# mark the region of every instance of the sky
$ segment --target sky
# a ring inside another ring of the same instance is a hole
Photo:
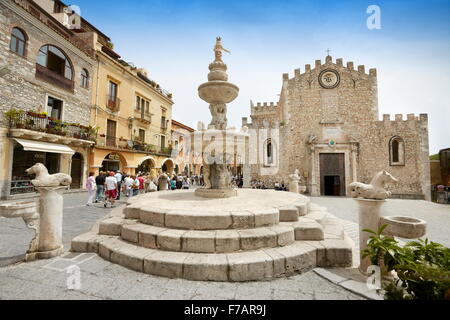
[[[210,122],[211,117],[207,103],[198,98],[197,87],[207,81],[208,65],[214,58],[212,49],[217,36],[221,36],[223,45],[231,54],[224,53],[223,60],[228,66],[229,81],[240,87],[239,97],[228,105],[228,125],[240,128],[241,118],[250,116],[250,100],[257,102],[278,102],[283,73],[289,73],[292,78],[295,69],[299,67],[303,73],[305,63],[313,66],[316,59],[324,61],[328,47],[334,60],[341,57],[345,63],[352,60],[355,66],[365,64],[366,70],[377,67],[379,118],[385,113],[396,114],[421,113],[428,113],[429,121],[430,155],[436,153],[441,149],[450,147],[450,123],[450,0],[361,1],[266,0],[198,0],[184,1],[168,0],[128,1],[106,0],[74,0],[72,4],[80,7],[82,16],[111,38],[116,52],[120,54],[124,60],[147,70],[151,78],[174,95],[173,118],[195,128],[197,121]],[[377,5],[380,9],[380,29],[368,29],[367,20],[371,14],[366,12],[369,5]]]

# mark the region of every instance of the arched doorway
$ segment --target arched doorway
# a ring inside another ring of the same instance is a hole
[[[155,161],[151,158],[147,158],[149,159],[145,159],[136,169],[136,172],[149,173],[151,173],[155,168]]]
[[[116,153],[109,153],[104,159],[102,163],[102,166],[101,171],[117,171],[122,169],[125,163],[123,158],[120,154]]]
[[[71,189],[79,189],[81,188],[82,176],[83,160],[83,156],[79,153],[75,153],[72,157],[71,164],[71,172],[72,182],[70,186]]]
[[[163,172],[164,172],[168,174],[173,174],[174,170],[174,164],[172,160],[170,159],[166,159],[163,164],[161,168]]]

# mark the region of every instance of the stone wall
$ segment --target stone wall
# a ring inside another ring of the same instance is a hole
[[[64,27],[58,25],[42,12],[34,10],[32,15],[30,9],[33,4],[29,1],[18,1],[6,0],[0,2],[0,68],[2,72],[0,79],[0,198],[8,198],[11,179],[12,158],[14,141],[8,135],[8,124],[5,120],[4,112],[13,108],[25,110],[34,110],[39,109],[46,112],[48,95],[64,101],[62,120],[73,123],[78,123],[88,127],[90,120],[92,76],[96,73],[94,57],[90,53],[83,45],[79,45],[69,30],[63,31]],[[47,44],[54,45],[64,52],[71,62],[73,70],[74,90],[64,89],[57,85],[36,78],[36,65],[38,52],[41,47]],[[14,27],[20,28],[26,35],[27,39],[25,56],[21,56],[11,51],[10,46],[11,32]],[[70,145],[73,150],[82,154],[83,158],[83,171],[82,186],[86,175],[89,152],[89,148],[75,145]],[[90,75],[90,84],[87,89],[80,87],[80,81],[81,71],[84,67]],[[70,174],[71,158],[66,156],[61,156],[60,171]],[[40,140],[46,141],[46,135],[40,138]]]
[[[429,199],[430,179],[428,157],[428,121],[426,113],[417,117],[411,114],[404,119],[398,114],[392,122],[386,114],[383,121],[378,119],[377,69],[371,69],[366,74],[365,66],[361,65],[354,69],[353,62],[349,62],[344,66],[342,59],[337,59],[333,64],[332,57],[326,56],[325,64],[316,59],[314,68],[305,64],[305,72],[301,73],[300,69],[294,70],[294,78],[284,73],[280,98],[277,104],[263,104],[251,105],[251,124],[244,118],[242,124],[252,129],[261,129],[271,127],[279,129],[279,139],[278,144],[279,162],[278,169],[271,174],[264,174],[264,166],[259,158],[257,164],[250,165],[251,178],[269,182],[275,180],[287,182],[289,174],[298,169],[307,182],[309,192],[314,195],[320,194],[320,175],[319,154],[324,153],[345,153],[346,185],[353,181],[368,182],[377,171],[387,170],[400,179],[400,183],[392,187],[394,194]],[[396,135],[403,139],[405,148],[405,164],[401,166],[391,166],[389,160],[389,140]],[[324,88],[319,81],[319,77],[327,69],[339,74],[339,82],[335,88]],[[253,141],[261,147],[266,134],[259,131]]]
[[[9,68],[9,73],[0,78],[0,119],[5,126],[3,112],[13,108],[28,110],[35,110],[39,108],[46,109],[47,97],[49,95],[64,101],[63,120],[85,125],[89,125],[90,116],[91,88],[85,89],[80,86],[80,75],[83,68],[87,69],[92,78],[95,73],[95,60],[43,23],[11,1],[0,2],[0,66]],[[69,58],[73,67],[73,78],[75,82],[74,91],[72,92],[36,78],[36,62],[39,49],[45,44],[51,44],[61,49]],[[25,57],[20,56],[9,49],[12,27],[17,27],[24,31],[28,39]]]

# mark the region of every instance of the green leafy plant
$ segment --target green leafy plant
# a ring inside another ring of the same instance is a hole
[[[400,246],[396,240],[391,237],[381,234],[388,225],[382,225],[377,232],[370,230],[363,230],[372,234],[369,241],[366,249],[362,251],[362,258],[368,257],[372,264],[380,266],[383,275],[391,271],[395,271],[397,277],[384,287],[385,293],[385,299],[414,299],[427,300],[450,299],[450,249],[440,244],[427,240],[429,239],[408,242],[404,247]]]
[[[13,108],[9,110],[5,112],[4,111],[4,116],[9,120],[15,122],[19,121],[21,116],[25,113],[23,110],[20,110],[18,109]]]

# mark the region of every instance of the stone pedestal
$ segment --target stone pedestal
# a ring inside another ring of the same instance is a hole
[[[42,259],[46,259],[61,255],[64,251],[63,247],[62,234],[63,210],[63,191],[68,188],[64,186],[58,187],[36,187],[36,188],[40,195],[40,199],[39,212],[40,216],[39,235],[37,252],[32,253],[27,256],[27,260]]]
[[[299,193],[299,182],[297,181],[290,181],[289,184],[289,192],[298,193]]]
[[[236,197],[238,194],[237,189],[206,189],[200,188],[195,190],[195,195],[200,197],[207,198],[223,198]]]
[[[362,230],[369,229],[373,231],[378,231],[380,218],[380,209],[382,205],[387,201],[385,200],[375,200],[369,199],[355,198],[354,200],[358,202],[359,210],[359,242],[360,252],[367,248],[367,242],[371,234]],[[359,269],[363,274],[367,274],[367,268],[371,263],[369,258],[360,259],[360,264]]]

